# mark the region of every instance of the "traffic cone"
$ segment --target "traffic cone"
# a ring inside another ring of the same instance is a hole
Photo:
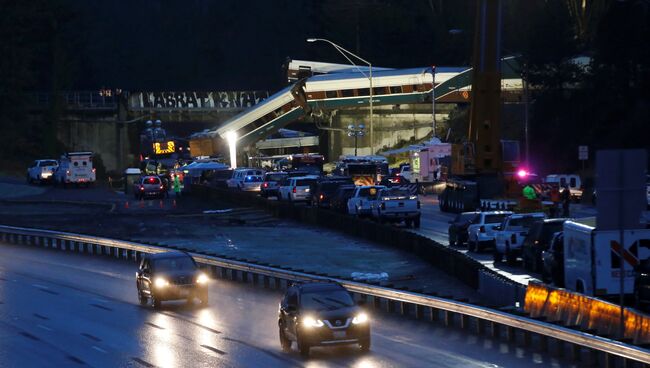
[[[124,207],[125,209],[129,209],[129,203],[130,202],[126,201]]]

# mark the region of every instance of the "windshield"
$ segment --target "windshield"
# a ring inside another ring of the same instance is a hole
[[[329,291],[322,291],[302,294],[301,301],[302,308],[310,310],[322,311],[323,310],[333,310],[341,308],[354,306],[354,303],[349,293],[343,290],[333,290]]]
[[[303,180],[296,180],[296,186],[309,186],[316,182],[316,180],[311,180],[305,179]]]
[[[509,215],[505,214],[501,214],[497,215],[486,215],[485,218],[485,222],[486,224],[495,223],[499,223],[499,224]]]
[[[287,178],[287,174],[281,174],[275,173],[277,174],[266,174],[265,180],[268,181],[282,181],[286,176]]]
[[[539,220],[540,218],[538,217],[529,216],[525,217],[519,218],[514,218],[510,220],[509,227],[515,227],[530,228],[533,224],[534,222]]]
[[[49,160],[51,161],[41,161],[39,165],[40,167],[51,166],[57,166],[57,161]]]
[[[149,178],[144,178],[143,181],[144,184],[149,184],[156,185],[160,184],[160,182],[159,178],[155,177],[147,177]]]
[[[405,197],[409,197],[411,195],[409,191],[401,189],[390,189],[392,190],[384,191],[383,190],[382,195],[389,196]]]
[[[175,257],[156,259],[154,262],[154,269],[157,271],[167,272],[172,271],[183,271],[192,270],[196,269],[196,266],[191,258],[183,256],[184,257]]]

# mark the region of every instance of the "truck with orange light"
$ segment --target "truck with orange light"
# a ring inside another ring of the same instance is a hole
[[[650,229],[624,230],[623,235],[624,244],[621,246],[621,233],[617,230],[599,230],[596,226],[596,219],[593,217],[567,221],[564,224],[564,279],[566,288],[591,296],[605,297],[618,295],[621,291],[620,282],[621,269],[623,272],[623,293],[632,295],[634,288],[635,270],[642,261],[650,257]]]

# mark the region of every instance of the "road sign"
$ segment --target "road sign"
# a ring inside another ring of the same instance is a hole
[[[579,160],[588,160],[588,146],[584,146],[578,146]]]

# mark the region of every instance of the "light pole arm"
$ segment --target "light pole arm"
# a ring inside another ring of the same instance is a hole
[[[348,50],[329,40],[320,38],[316,38],[312,39],[309,39],[309,42],[313,42],[320,41],[326,42],[330,44],[334,47],[353,65],[367,78],[366,74],[361,71],[358,67],[347,55],[351,55],[352,56],[371,67],[371,63],[355,54]]]

